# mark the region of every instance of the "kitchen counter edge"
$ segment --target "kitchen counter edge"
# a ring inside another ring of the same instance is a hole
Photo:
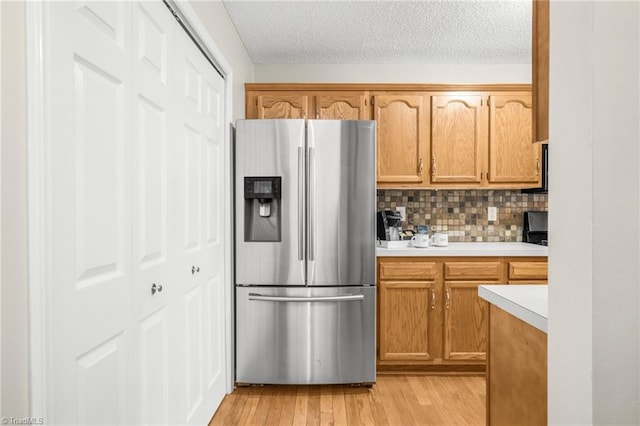
[[[478,288],[478,295],[483,299],[521,320],[547,334],[548,306],[548,285],[480,285]]]
[[[438,247],[418,248],[414,247],[400,248],[390,248],[376,247],[376,257],[400,256],[415,257],[424,256],[428,257],[447,256],[498,256],[507,257],[548,256],[548,247],[527,243],[495,242],[452,242],[446,247]]]

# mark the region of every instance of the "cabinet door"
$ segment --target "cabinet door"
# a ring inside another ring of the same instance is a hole
[[[489,173],[488,177],[490,183],[538,183],[540,179],[540,158],[541,148],[540,144],[532,144],[532,103],[530,93],[519,93],[493,95],[489,97]]]
[[[384,361],[393,360],[416,361],[429,360],[434,357],[433,338],[428,331],[436,310],[436,291],[434,282],[380,281],[380,292],[379,313],[380,319],[379,350],[379,360]]]
[[[256,95],[255,100],[256,111],[255,116],[250,118],[265,119],[294,119],[307,118],[309,109],[308,104],[308,96],[305,94],[300,94],[288,92],[283,93],[275,92],[267,94],[260,94]]]
[[[423,103],[425,97],[417,95],[389,94],[391,95],[377,95],[373,97],[374,109],[374,118],[377,123],[377,177],[378,183],[407,184],[420,184],[424,182],[423,165],[427,155],[426,115]]]
[[[485,360],[487,344],[487,303],[478,296],[478,287],[481,283],[477,281],[469,282],[445,281],[444,338],[444,360]]]
[[[532,13],[532,74],[533,108],[534,142],[543,142],[548,141],[549,105],[549,31],[550,25],[549,4],[549,0],[535,0],[531,2],[533,6]]]
[[[484,144],[482,142],[483,127],[482,126],[482,95],[440,95],[432,96],[431,123],[431,183],[455,183],[480,184]]]
[[[315,96],[315,118],[320,119],[359,120],[369,119],[370,115],[366,105],[366,96],[365,92],[356,93],[332,92],[328,92]]]

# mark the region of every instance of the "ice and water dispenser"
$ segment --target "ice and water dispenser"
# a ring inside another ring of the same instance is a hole
[[[282,220],[281,205],[281,177],[275,177],[244,177],[244,197],[245,201],[244,218],[244,233],[246,242],[277,242],[281,241],[281,224]]]

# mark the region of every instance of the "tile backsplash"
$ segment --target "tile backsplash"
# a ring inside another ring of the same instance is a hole
[[[407,220],[402,227],[406,229],[414,229],[417,224],[428,224],[432,232],[446,232],[450,241],[464,242],[483,241],[517,242],[522,241],[523,213],[527,211],[548,211],[548,194],[524,194],[518,190],[377,190],[377,210],[392,209],[405,206]],[[488,207],[498,207],[497,221],[488,222]]]

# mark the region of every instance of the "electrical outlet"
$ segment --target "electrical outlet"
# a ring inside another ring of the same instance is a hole
[[[488,221],[496,221],[497,219],[497,207],[488,207]]]
[[[397,211],[400,213],[402,222],[403,221],[406,221],[406,207],[396,207],[396,211]]]

